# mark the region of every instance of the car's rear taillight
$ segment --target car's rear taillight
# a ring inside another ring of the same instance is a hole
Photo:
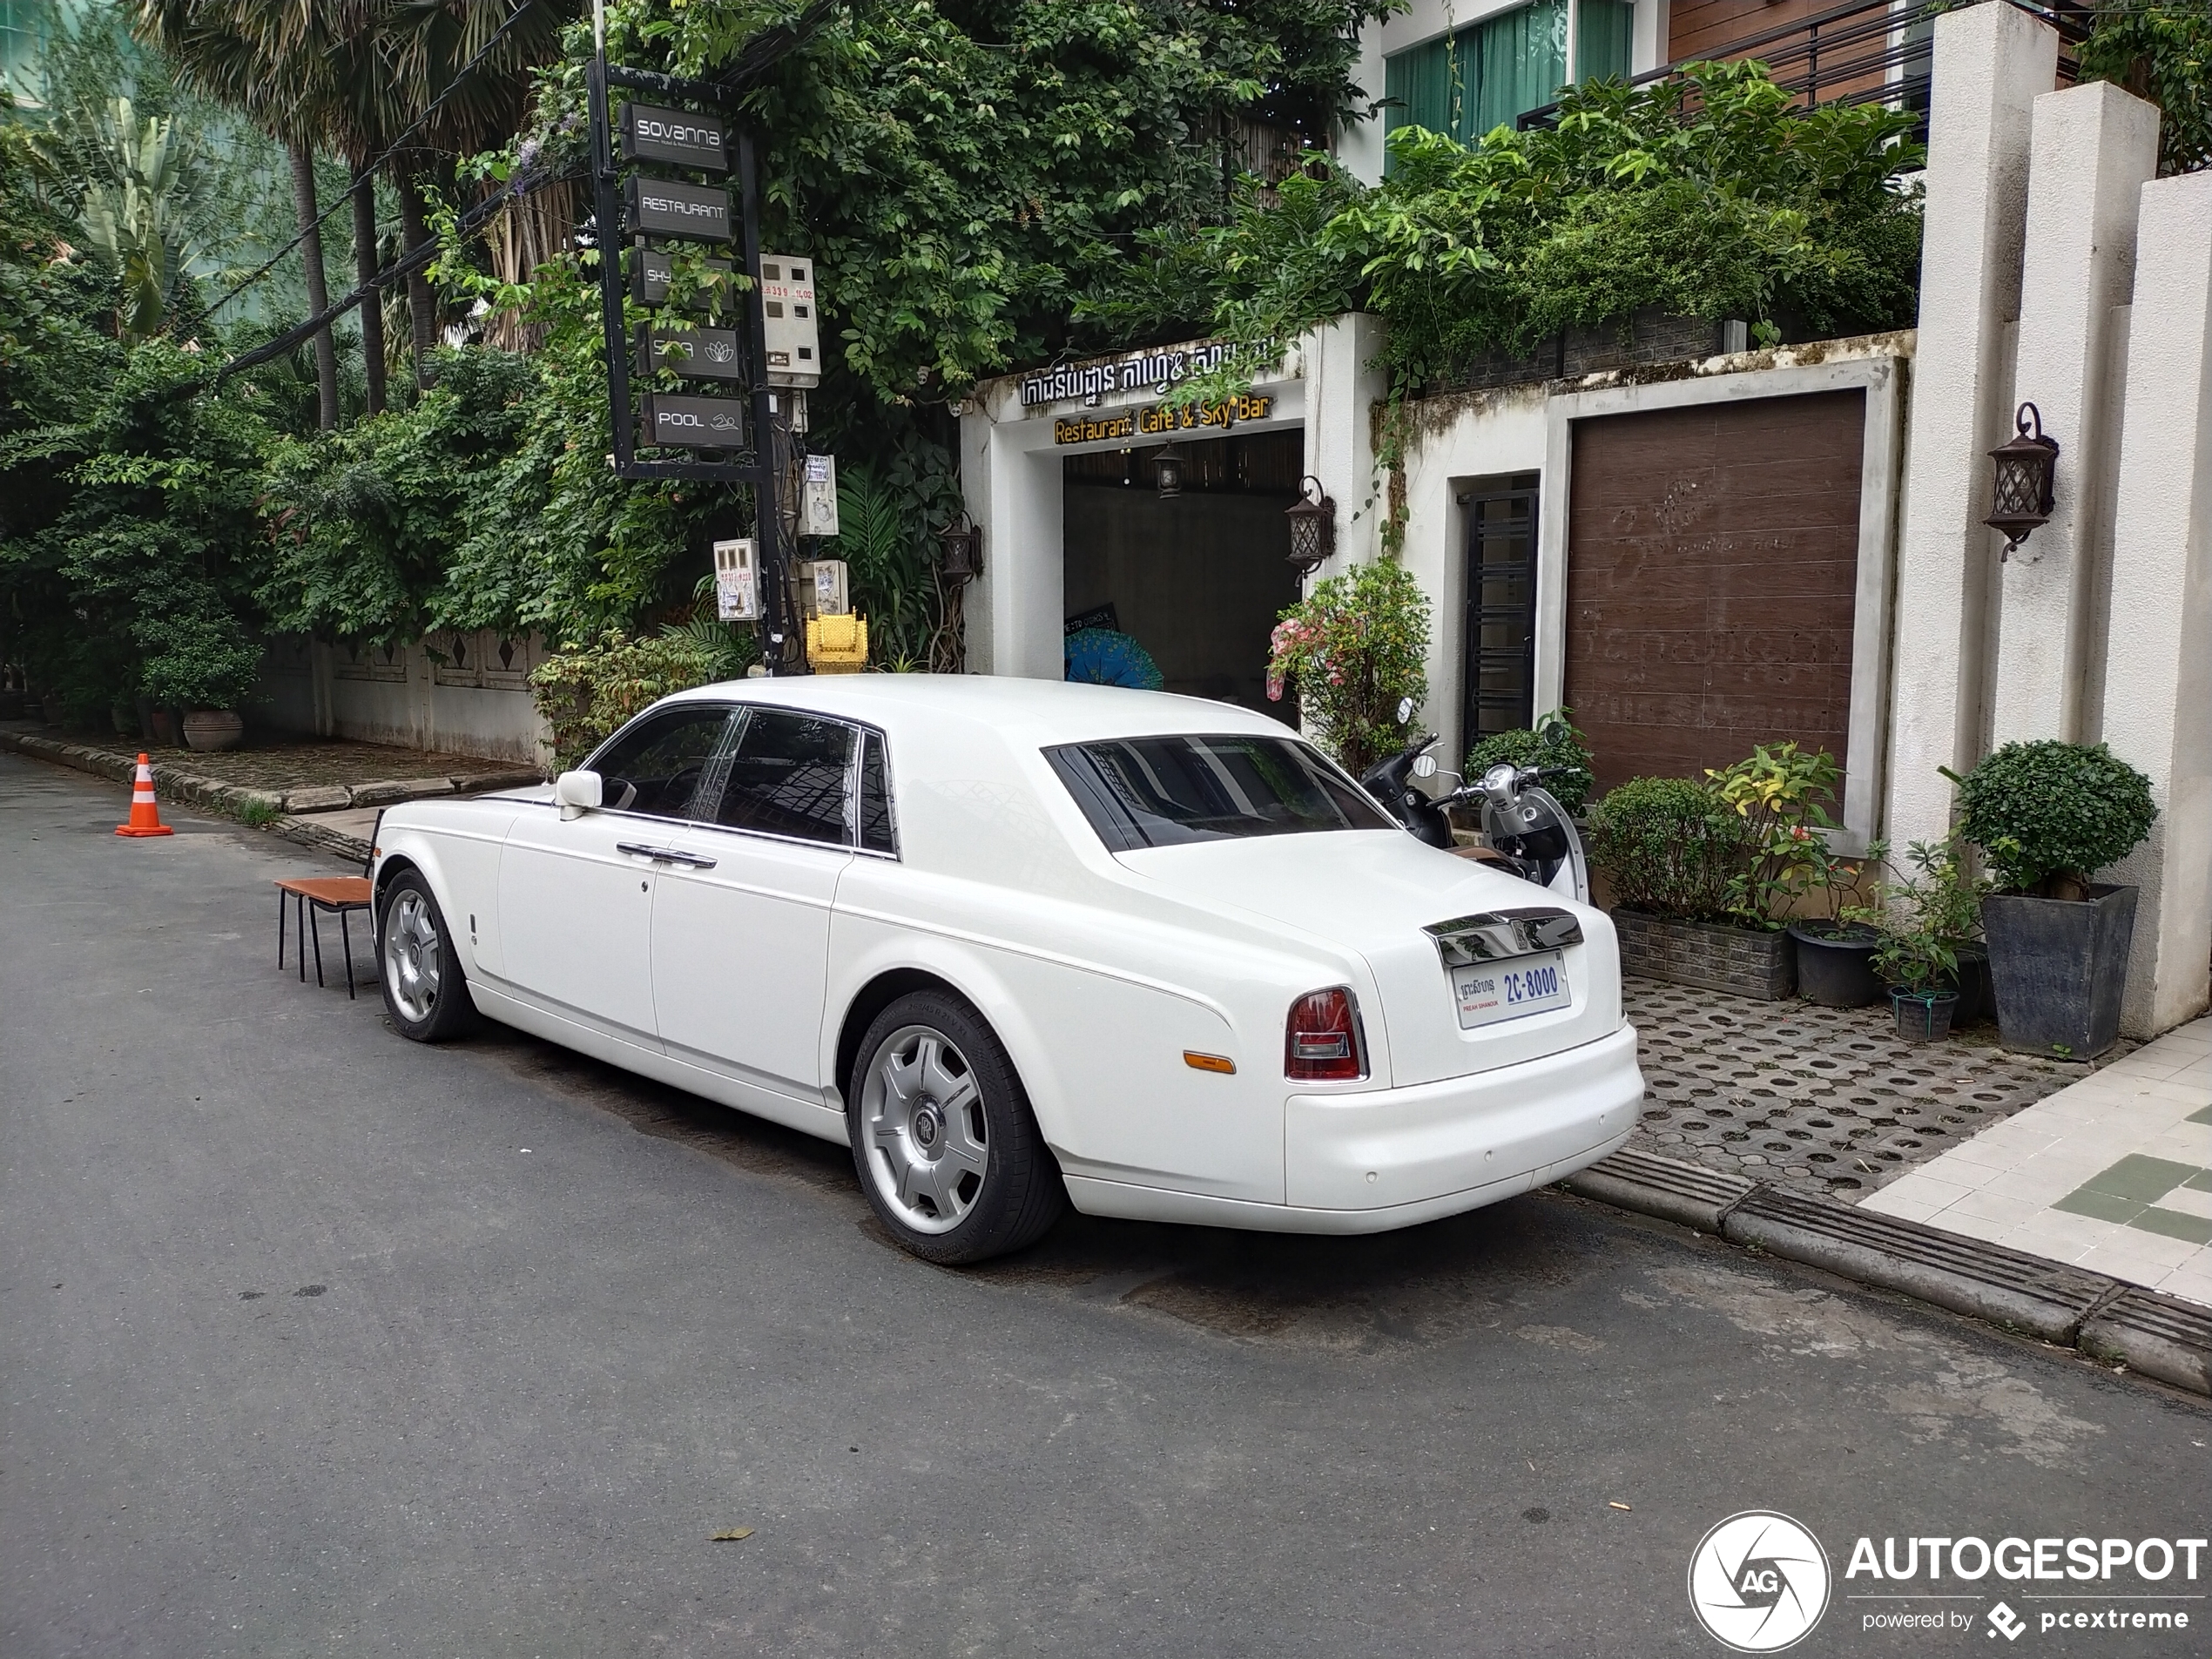
[[[1290,1081],[1357,1081],[1367,1075],[1355,1004],[1349,989],[1340,987],[1309,993],[1292,1003],[1286,1025],[1285,1076]]]

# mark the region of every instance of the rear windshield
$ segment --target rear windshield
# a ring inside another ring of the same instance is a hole
[[[1389,829],[1394,826],[1354,784],[1309,746],[1288,738],[1233,735],[1137,738],[1048,748],[1045,755],[1109,849],[1118,851],[1214,840],[1325,831]]]

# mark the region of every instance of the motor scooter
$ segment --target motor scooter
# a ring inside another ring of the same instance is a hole
[[[1394,819],[1424,843],[1480,860],[1579,903],[1588,904],[1591,887],[1580,836],[1568,813],[1541,783],[1542,777],[1561,768],[1494,766],[1471,785],[1456,772],[1443,773],[1459,781],[1447,795],[1432,797],[1416,785],[1441,772],[1431,751],[1438,739],[1435,734],[1416,733],[1406,749],[1376,764],[1359,781]],[[1451,807],[1480,803],[1486,848],[1461,847],[1455,844],[1447,813]],[[1411,698],[1401,700],[1398,714],[1401,725],[1411,721]]]

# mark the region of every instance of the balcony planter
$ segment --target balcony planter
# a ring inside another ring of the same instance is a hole
[[[1723,923],[1684,921],[1616,906],[1612,914],[1618,934],[1623,973],[1762,1000],[1780,1001],[1794,995],[1797,987],[1795,942],[1788,931],[1744,928]]]
[[[2060,900],[1996,894],[1983,900],[1982,913],[2002,1047],[2016,1051],[2088,1060],[2101,1054],[2116,1040],[2137,899],[2134,887],[2092,886],[2087,900]]]
[[[193,710],[185,714],[181,724],[185,745],[198,753],[235,749],[243,741],[244,727],[241,717],[233,711]]]
[[[1890,995],[1897,1033],[1901,1040],[1918,1042],[1938,1041],[1946,1037],[1952,1023],[1959,998],[1955,993],[1938,991],[1914,991],[1900,986],[1891,988]]]
[[[1795,944],[1798,994],[1819,1006],[1854,1008],[1871,1005],[1881,998],[1884,988],[1870,963],[1879,934],[1861,922],[1844,925],[1815,922],[1791,924],[1787,931]]]

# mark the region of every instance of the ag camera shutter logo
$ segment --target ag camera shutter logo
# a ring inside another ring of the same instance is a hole
[[[1773,1512],[1747,1511],[1727,1518],[1708,1532],[1693,1554],[1687,1581],[1692,1609],[1710,1635],[1737,1652],[1764,1654],[1782,1651],[1801,1640],[1817,1625],[1830,1600],[1831,1569],[1824,1549],[1811,1531],[1789,1517]]]

